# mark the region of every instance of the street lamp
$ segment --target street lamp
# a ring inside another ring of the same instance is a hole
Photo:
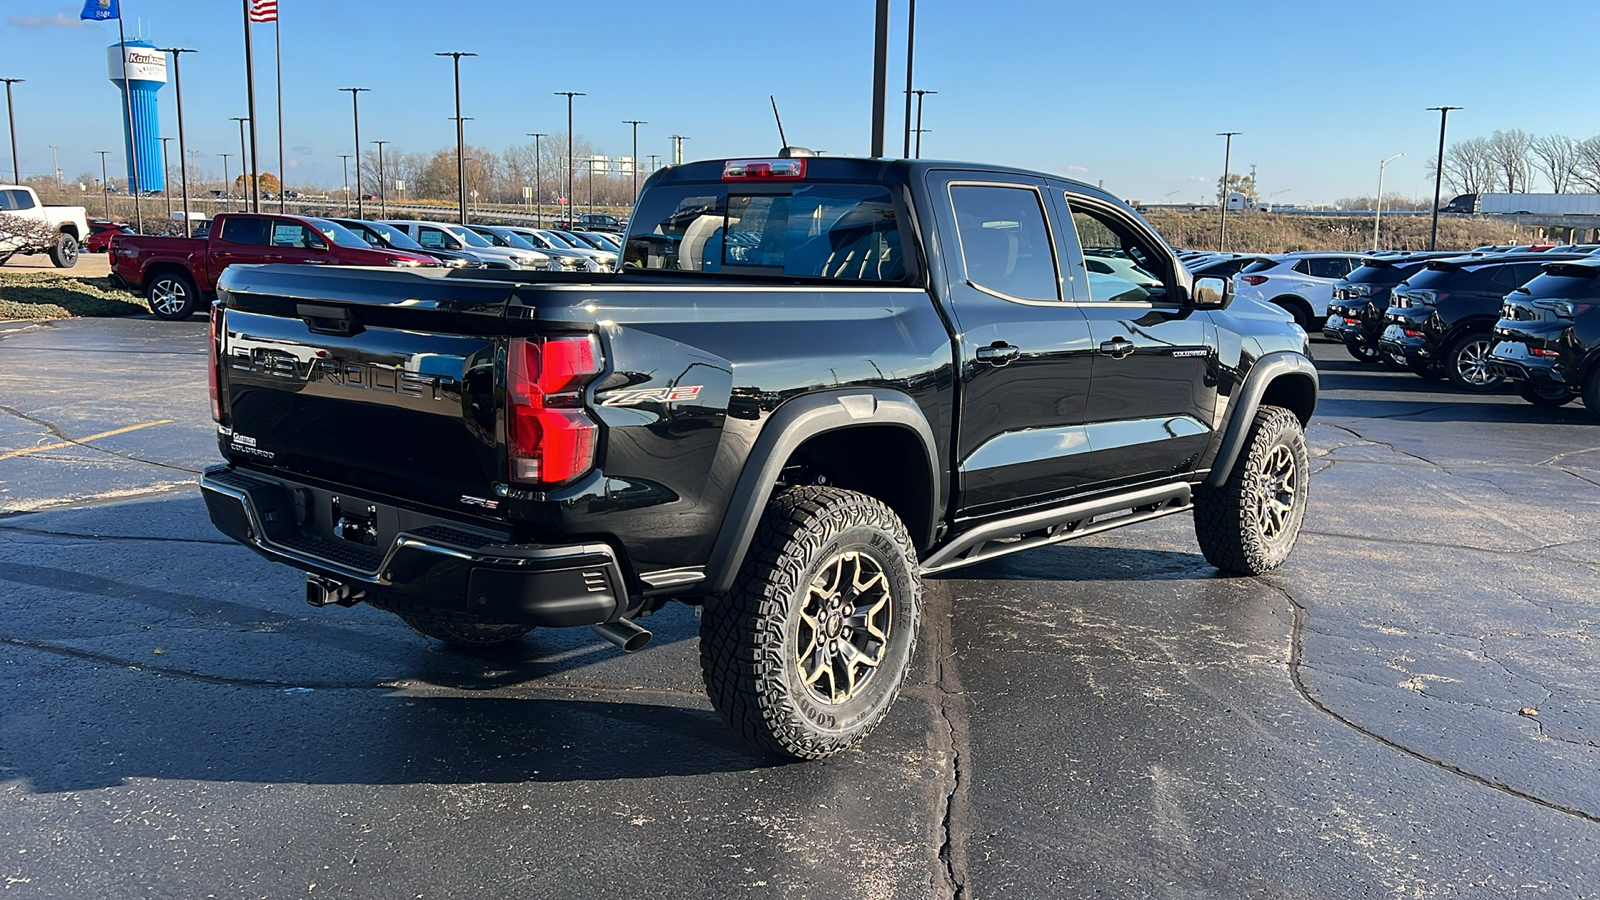
[[[228,160],[232,154],[226,153],[219,153],[223,161],[224,172],[222,196],[223,202],[223,206],[226,207],[226,199],[229,195]]]
[[[348,162],[351,157],[349,154],[342,154],[338,156],[343,161],[344,181],[343,191],[345,203],[344,202],[346,216],[350,215],[350,198]]]
[[[435,53],[438,57],[448,56],[453,59],[455,94],[455,118],[457,126],[458,195],[460,224],[465,225],[468,218],[465,176],[464,141],[464,121],[462,117],[459,66],[461,57],[475,57],[476,53],[452,51]]]
[[[15,78],[0,78],[0,82],[4,82],[6,86],[6,92],[7,106],[14,174],[14,183],[19,184],[21,183],[15,126],[12,102],[12,85],[26,80],[25,79]]]
[[[1293,189],[1283,189],[1270,193],[1268,200],[1268,206],[1269,210],[1273,209],[1273,200],[1279,195],[1290,191]]]
[[[197,51],[185,48],[163,48],[160,52],[172,54],[177,110],[178,136],[180,151],[180,175],[183,198],[184,224],[184,233],[187,238],[192,233],[189,218],[188,169],[183,165],[186,154],[184,135],[184,121],[181,82],[180,60],[183,53],[192,53]]]
[[[542,174],[541,169],[542,157],[540,151],[540,140],[547,133],[527,133],[527,136],[535,136],[535,159],[536,173],[534,190],[536,205],[536,227],[542,226]]]
[[[683,163],[682,148],[682,142],[691,138],[681,135],[675,134],[668,137],[674,142],[674,165],[679,165]]]
[[[103,196],[105,208],[105,216],[107,220],[111,220],[111,215],[109,203],[109,186],[106,162],[106,158],[109,151],[100,150],[96,152],[102,157],[102,182]]]
[[[1374,226],[1373,249],[1375,253],[1379,248],[1379,231],[1381,220],[1383,186],[1384,178],[1384,171],[1388,163],[1405,155],[1404,153],[1398,153],[1380,161],[1380,175],[1377,193]]]
[[[929,90],[916,90],[911,93],[917,94],[916,111],[916,127],[914,129],[918,136],[915,148],[915,157],[920,159],[920,135],[924,130],[922,126],[923,110],[923,101],[925,96],[929,94],[937,94],[937,91]]]
[[[250,170],[249,159],[245,154],[246,143],[245,132],[245,123],[250,121],[248,117],[229,117],[234,121],[239,122],[241,149],[240,157],[241,161],[241,176],[245,182],[245,189],[242,195],[247,199],[252,196],[252,188],[249,174]],[[231,184],[225,182],[225,191],[231,190]]]
[[[1430,251],[1435,251],[1438,225],[1438,216],[1442,179],[1443,159],[1445,148],[1446,121],[1449,111],[1462,109],[1458,107],[1440,106],[1428,110],[1441,112],[1440,134],[1436,167],[1436,179],[1429,247]]]
[[[649,123],[645,121],[633,120],[624,120],[623,124],[631,124],[633,137],[631,163],[633,174],[633,187],[632,200],[636,201],[638,193],[638,172],[637,135],[638,125]]]
[[[567,162],[566,166],[567,178],[567,188],[565,192],[568,212],[568,226],[572,226],[573,195],[575,191],[573,186],[575,161],[573,155],[573,99],[577,96],[587,96],[583,92],[552,92],[559,96],[567,96],[567,125]]]
[[[55,183],[57,191],[60,192],[61,188],[61,173],[57,153],[58,148],[57,145],[49,145],[52,152],[52,163]]]
[[[1221,221],[1219,235],[1219,252],[1225,252],[1226,244],[1226,226],[1227,212],[1230,198],[1229,181],[1229,171],[1231,164],[1231,138],[1242,133],[1238,132],[1217,133],[1226,138],[1225,153],[1225,165],[1222,179],[1221,198]]]
[[[356,215],[358,219],[364,219],[364,210],[363,206],[364,192],[362,185],[362,170],[360,154],[359,115],[358,97],[360,92],[367,92],[371,89],[356,87],[350,88],[341,88],[337,90],[351,92],[354,124],[355,156],[357,160],[357,174],[356,178],[357,200]]]
[[[378,151],[378,167],[379,195],[381,214],[383,218],[387,218],[385,184],[383,158],[383,146],[390,141],[382,140],[376,140],[371,142],[377,145]]]
[[[171,218],[172,212],[169,180],[170,182],[169,157],[169,145],[173,138],[169,137],[161,137],[163,164],[163,194],[166,200],[167,218]]]

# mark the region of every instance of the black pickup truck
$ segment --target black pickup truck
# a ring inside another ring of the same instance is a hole
[[[859,742],[887,712],[913,657],[923,577],[999,556],[1192,509],[1203,555],[1226,574],[1258,574],[1281,564],[1295,542],[1308,501],[1309,469],[1303,434],[1319,390],[1304,334],[1278,309],[1234,298],[1226,279],[1191,277],[1145,220],[1100,189],[1054,176],[985,165],[788,156],[677,165],[651,176],[626,234],[624,270],[614,276],[233,266],[223,275],[212,320],[213,411],[226,464],[205,472],[202,488],[215,526],[269,558],[307,571],[312,605],[372,603],[442,641],[489,644],[541,627],[588,626],[630,651],[650,638],[636,620],[676,600],[701,607],[701,665],[712,703],[738,731],[766,748],[805,759],[828,756]]]

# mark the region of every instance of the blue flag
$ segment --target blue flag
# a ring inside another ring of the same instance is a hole
[[[108,20],[120,18],[119,0],[86,0],[80,18],[87,20]]]

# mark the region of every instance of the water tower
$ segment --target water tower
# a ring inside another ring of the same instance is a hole
[[[125,60],[128,79],[125,90],[124,107],[119,110],[119,117],[126,135],[125,148],[127,152],[129,185],[134,185],[133,155],[137,152],[139,183],[135,189],[142,191],[161,191],[165,190],[157,92],[167,81],[166,55],[149,42],[136,40],[125,43],[126,56],[124,61],[124,44],[118,43],[108,48],[109,79],[120,89],[124,89],[123,73]],[[132,113],[131,129],[127,118],[130,106]]]

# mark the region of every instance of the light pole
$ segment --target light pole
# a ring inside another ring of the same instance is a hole
[[[350,215],[350,198],[348,162],[351,157],[348,153],[339,155],[343,162],[344,180],[343,190],[345,203],[344,202],[346,216]]]
[[[222,198],[224,207],[226,207],[226,199],[229,193],[228,160],[232,154],[226,153],[219,153],[223,161],[224,172]]]
[[[633,188],[632,199],[636,201],[638,190],[638,169],[639,171],[637,148],[638,144],[637,137],[638,126],[649,122],[636,120],[624,120],[623,124],[630,124],[632,128],[632,134],[633,138],[631,163],[633,172]]]
[[[1226,138],[1225,151],[1225,164],[1222,178],[1221,197],[1221,220],[1219,236],[1219,252],[1225,252],[1226,242],[1226,226],[1227,212],[1230,198],[1229,181],[1229,170],[1231,166],[1231,138],[1242,133],[1236,132],[1217,133]]]
[[[937,91],[929,90],[916,90],[911,93],[917,94],[916,113],[916,125],[915,130],[918,136],[915,148],[915,157],[920,159],[920,135],[924,130],[922,126],[923,112],[923,101],[925,96],[929,94],[937,94]]]
[[[105,216],[107,220],[111,220],[111,215],[109,203],[109,185],[107,171],[106,158],[109,151],[100,150],[96,152],[102,157],[102,180],[103,196],[105,208]]]
[[[540,139],[547,133],[526,133],[535,138],[535,164],[536,170],[534,191],[537,211],[536,216],[536,227],[542,226],[542,176],[541,167],[542,159],[540,151]]]
[[[383,146],[390,141],[376,140],[371,142],[378,146],[378,192],[382,217],[387,219],[385,183],[383,159]]]
[[[652,174],[657,170],[659,155],[657,154],[649,154],[650,164],[650,173]]]
[[[61,173],[57,153],[57,145],[49,145],[52,152],[52,163],[55,183],[58,193],[61,189]]]
[[[1269,195],[1269,200],[1268,205],[1269,209],[1273,209],[1273,200],[1279,195],[1290,191],[1293,189],[1281,189],[1283,190],[1276,191]]]
[[[1440,132],[1436,170],[1436,179],[1429,247],[1429,251],[1435,251],[1438,225],[1438,217],[1442,179],[1443,160],[1445,148],[1446,122],[1449,111],[1462,109],[1459,107],[1442,106],[1428,109],[1431,111],[1439,111],[1441,115]]]
[[[905,114],[905,121],[906,127],[904,139],[903,157],[911,155],[911,96],[913,92],[913,80],[914,70],[913,66],[915,43],[915,12],[916,0],[910,0],[909,5],[907,43]]]
[[[872,101],[871,146],[870,158],[881,158],[884,154],[884,127],[886,96],[890,0],[877,0],[875,19],[874,60],[872,88]]]
[[[169,183],[170,179],[169,158],[169,145],[173,138],[169,137],[161,137],[163,164],[163,194],[166,200],[167,218],[171,219],[172,211]]]
[[[567,175],[566,204],[568,211],[568,226],[571,227],[573,217],[572,212],[574,191],[573,186],[575,161],[573,157],[573,99],[577,96],[586,96],[586,93],[566,91],[567,92],[553,92],[559,96],[567,96],[567,163],[566,167]]]
[[[180,64],[181,54],[196,52],[195,50],[184,48],[165,48],[160,51],[172,55],[177,109],[178,137],[180,149],[180,175],[183,198],[184,224],[184,233],[186,237],[191,235],[191,227],[189,217],[188,168],[183,165],[186,154]]]
[[[354,125],[355,156],[357,160],[356,189],[357,197],[356,216],[359,220],[364,218],[364,191],[362,185],[362,171],[360,151],[359,122],[359,112],[358,97],[360,92],[367,92],[371,89],[357,87],[337,89],[351,93]]]
[[[679,165],[683,163],[682,146],[682,142],[691,138],[681,135],[675,134],[669,136],[674,143],[674,165]]]
[[[1388,163],[1405,155],[1404,153],[1398,153],[1380,161],[1380,175],[1375,206],[1374,235],[1372,248],[1375,253],[1379,248],[1379,231],[1381,220],[1383,186],[1384,178],[1384,171]]]
[[[455,94],[455,117],[457,128],[458,194],[460,224],[465,225],[468,218],[465,179],[464,135],[464,121],[462,117],[459,65],[462,57],[474,57],[476,53],[452,51],[435,53],[438,57],[448,56],[453,59]]]
[[[5,82],[6,89],[7,106],[11,145],[11,151],[13,159],[14,183],[19,184],[21,183],[12,99],[12,85],[26,80],[25,79],[15,78],[0,78],[0,82]]]
[[[252,188],[249,174],[251,170],[249,159],[245,154],[246,143],[245,130],[245,123],[250,121],[248,117],[229,117],[234,121],[239,122],[241,149],[240,157],[241,161],[241,176],[245,181],[244,197],[248,198],[252,196]],[[225,191],[231,191],[231,182],[225,185]],[[246,210],[250,209],[247,204]]]

